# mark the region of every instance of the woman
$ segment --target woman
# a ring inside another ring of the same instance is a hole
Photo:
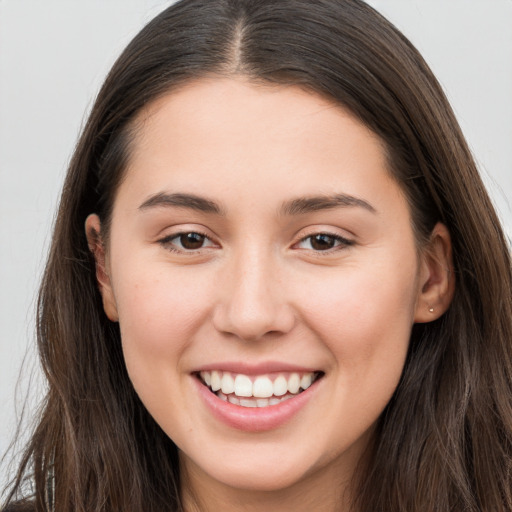
[[[8,501],[21,499],[23,475],[30,474],[36,490],[24,503],[36,510],[196,510],[511,511],[511,268],[507,244],[463,137],[439,85],[418,53],[388,22],[359,0],[323,1],[188,0],[170,7],[143,29],[116,62],[97,99],[68,171],[39,302],[39,349],[49,385],[45,406]]]

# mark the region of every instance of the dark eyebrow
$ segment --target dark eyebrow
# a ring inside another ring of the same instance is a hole
[[[369,203],[362,199],[346,194],[334,194],[336,195],[322,196],[302,197],[285,202],[281,208],[281,214],[286,215],[298,215],[323,210],[341,207],[360,207],[373,213],[377,213],[376,209]]]
[[[225,215],[221,207],[213,201],[202,197],[191,194],[177,193],[168,193],[160,192],[150,197],[139,206],[139,210],[144,210],[155,207],[177,207],[186,208],[206,213],[221,215]]]
[[[297,215],[304,214],[316,211],[341,207],[360,207],[376,214],[375,208],[365,200],[346,194],[337,194],[330,196],[322,196],[302,197],[287,201],[281,206],[280,213],[284,215]],[[161,192],[151,196],[139,206],[139,210],[145,210],[154,207],[178,207],[191,209],[205,213],[209,213],[219,215],[225,215],[223,209],[215,202],[206,198],[192,194],[176,193],[167,193]]]

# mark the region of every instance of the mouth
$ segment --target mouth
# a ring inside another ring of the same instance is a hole
[[[248,375],[218,370],[202,371],[196,374],[199,381],[221,400],[246,408],[263,408],[275,406],[302,393],[323,376],[323,372],[319,371],[311,372],[282,372],[259,375]]]

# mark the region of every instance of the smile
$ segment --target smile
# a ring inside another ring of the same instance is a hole
[[[311,386],[322,374],[321,372],[302,372],[281,373],[250,376],[244,374],[213,370],[215,371],[200,371],[199,377],[203,384],[220,399],[235,405],[250,408],[275,406],[297,395]]]

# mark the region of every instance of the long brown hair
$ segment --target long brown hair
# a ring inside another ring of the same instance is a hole
[[[296,85],[332,99],[347,108],[382,139],[388,152],[389,166],[408,199],[419,247],[425,242],[438,220],[447,226],[452,236],[456,291],[450,309],[438,320],[413,327],[408,356],[399,386],[379,420],[370,460],[357,481],[355,510],[362,512],[512,512],[512,355],[511,264],[507,243],[459,126],[438,82],[411,43],[379,14],[360,0],[183,0],[165,10],[137,35],[114,65],[99,94],[77,146],[65,182],[38,305],[38,347],[49,386],[42,413],[7,501],[19,500],[26,474],[33,481],[35,510],[42,511],[52,502],[58,512],[181,511],[177,448],[146,411],[132,387],[124,365],[118,326],[105,317],[95,279],[94,264],[83,232],[86,215],[97,212],[107,230],[115,194],[130,155],[134,116],[149,102],[191,80],[210,75],[241,75],[256,82]]]

